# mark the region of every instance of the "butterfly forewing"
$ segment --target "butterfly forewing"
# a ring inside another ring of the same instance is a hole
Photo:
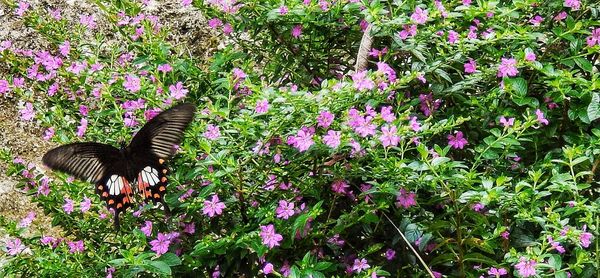
[[[184,130],[192,120],[194,116],[195,106],[190,104],[182,104],[171,108],[161,113],[149,121],[133,138],[127,149],[132,157],[140,156],[145,157],[149,150],[156,158],[169,159],[175,152],[174,145],[180,144],[183,137]]]
[[[61,171],[70,174],[79,179],[91,182],[97,182],[102,179],[105,174],[108,170],[108,167],[118,161],[122,160],[119,150],[109,145],[89,142],[91,143],[74,143],[61,146],[49,151],[43,156],[42,160],[45,165],[52,169]]]

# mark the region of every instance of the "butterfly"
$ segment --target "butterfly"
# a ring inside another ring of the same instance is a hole
[[[174,145],[180,144],[185,130],[194,117],[195,105],[183,103],[175,106],[158,114],[144,125],[132,139],[129,145],[122,144],[120,148],[116,148],[110,145],[92,142],[73,143],[60,146],[49,151],[43,156],[42,161],[49,168],[67,173],[75,177],[95,184],[95,190],[106,203],[108,209],[114,210],[114,226],[119,229],[119,213],[124,211],[131,206],[135,191],[140,194],[145,203],[152,201],[155,205],[158,201],[164,206],[166,213],[169,210],[163,198],[166,192],[168,167],[164,163],[175,154]]]

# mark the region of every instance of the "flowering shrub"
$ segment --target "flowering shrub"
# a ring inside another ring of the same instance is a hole
[[[598,200],[597,184],[600,129],[593,127],[600,117],[600,102],[597,61],[600,50],[599,4],[574,0],[541,2],[532,0],[507,2],[351,1],[210,1],[201,2],[181,1],[186,8],[199,8],[212,18],[207,23],[233,45],[217,51],[207,70],[168,43],[158,18],[141,12],[137,4],[102,4],[117,39],[110,41],[90,37],[98,20],[84,14],[78,23],[68,22],[54,9],[48,14],[22,2],[14,3],[14,14],[56,43],[48,50],[17,49],[7,40],[0,44],[0,62],[10,65],[8,74],[0,77],[0,93],[18,102],[21,119],[45,127],[42,138],[60,143],[87,140],[116,144],[118,139],[129,139],[143,123],[173,103],[184,100],[198,104],[199,111],[171,165],[170,183],[166,199],[173,212],[169,216],[147,204],[123,216],[121,232],[112,231],[110,214],[87,184],[57,173],[41,175],[33,165],[5,153],[10,173],[21,178],[23,187],[66,233],[52,236],[29,228],[33,214],[17,223],[0,218],[8,237],[3,250],[7,260],[1,274],[27,276],[89,275],[134,276],[141,272],[179,276],[201,273],[205,276],[376,277],[509,277],[593,277],[598,275]],[[370,30],[373,43],[367,69],[352,69],[364,30]]]

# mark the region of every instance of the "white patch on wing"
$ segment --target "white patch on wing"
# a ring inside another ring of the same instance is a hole
[[[108,188],[109,186],[109,191],[110,195],[116,195],[120,194],[121,190],[122,189],[124,185],[123,182],[123,178],[117,175],[111,175],[107,183]]]
[[[147,183],[151,186],[153,186],[159,183],[158,171],[150,166],[146,166],[142,171],[140,176],[142,177],[143,181]]]

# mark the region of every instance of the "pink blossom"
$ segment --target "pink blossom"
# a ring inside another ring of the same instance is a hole
[[[287,219],[292,216],[294,215],[294,206],[295,206],[293,202],[288,202],[285,200],[280,200],[278,206],[276,210],[277,218]]]
[[[392,111],[392,107],[390,106],[386,106],[381,109],[381,118],[385,121],[389,123],[393,122],[396,118],[393,112]]]
[[[530,61],[534,61],[536,60],[536,56],[535,53],[531,52],[530,53],[529,51],[525,53],[525,60]]]
[[[93,15],[80,15],[80,24],[90,29],[95,29],[97,28],[97,24]]]
[[[589,47],[592,47],[597,44],[600,44],[600,28],[593,29],[590,36],[586,38],[586,42]]]
[[[417,24],[424,24],[428,19],[428,11],[426,10],[421,9],[420,7],[416,7],[415,12],[410,16],[411,20]]]
[[[216,215],[221,215],[223,211],[226,207],[224,203],[219,201],[219,197],[215,194],[216,195],[212,195],[212,197],[210,201],[205,199],[203,209],[203,214],[210,216],[208,217],[213,217]]]
[[[28,102],[25,105],[25,107],[19,111],[22,120],[25,121],[31,121],[34,119],[35,115],[35,112],[32,103]]]
[[[398,33],[398,37],[402,40],[413,37],[417,34],[417,25],[408,25],[408,24],[403,26],[403,30]]]
[[[343,180],[337,180],[333,182],[331,186],[333,192],[340,194],[345,194],[349,191],[347,190],[350,186]]]
[[[591,243],[591,238],[593,238],[593,236],[591,233],[587,232],[586,231],[587,227],[585,224],[582,229],[583,231],[579,236],[580,244],[581,242],[582,247],[587,248],[588,248]]]
[[[77,128],[76,136],[77,135],[79,137],[83,137],[87,129],[88,122],[87,119],[83,118],[80,120],[80,124]]]
[[[356,272],[357,273],[359,273],[366,269],[370,268],[370,266],[367,261],[367,260],[363,258],[361,259],[355,259],[352,268],[352,270]]]
[[[479,212],[483,209],[484,209],[485,206],[483,204],[479,203],[476,203],[471,206],[471,207],[475,212]]]
[[[559,22],[567,18],[567,13],[564,11],[562,11],[556,15],[553,19],[558,22]]]
[[[203,135],[204,135],[204,137],[210,140],[215,140],[219,138],[221,136],[219,127],[211,124],[208,124],[206,130]]]
[[[474,60],[470,58],[468,62],[464,64],[464,69],[465,73],[475,73],[476,71],[476,65],[477,67],[475,60]]]
[[[329,130],[326,135],[323,136],[323,142],[328,146],[332,148],[336,148],[340,145],[341,141],[341,132],[339,131]]]
[[[87,197],[84,197],[83,201],[80,202],[80,209],[82,213],[84,213],[88,211],[90,209],[91,205],[91,199]]]
[[[541,26],[539,25],[543,22],[543,18],[540,15],[536,15],[536,16],[528,21],[534,26]]]
[[[519,261],[520,262],[515,265],[515,268],[522,277],[528,277],[535,276],[536,272],[535,267],[537,263],[535,260],[531,259],[532,260],[528,260],[524,257],[521,257]]]
[[[148,237],[151,236],[152,232],[152,229],[153,225],[152,221],[145,221],[144,225],[143,225],[140,229],[144,235]]]
[[[74,253],[82,253],[84,250],[84,241],[82,240],[78,240],[80,241],[74,241],[76,242],[71,241],[67,243],[69,247],[69,252],[73,254]]]
[[[161,233],[158,233],[158,234],[156,239],[151,241],[150,244],[152,246],[151,249],[153,251],[158,255],[161,255],[166,253],[171,243],[171,239],[169,235]]]
[[[0,94],[4,95],[5,94],[11,90],[9,86],[9,82],[7,80],[3,79],[1,79],[0,82]]]
[[[13,239],[8,239],[6,243],[7,253],[12,256],[18,255],[20,253],[25,250],[25,246],[24,246],[19,238],[15,238]]]
[[[448,141],[448,145],[456,149],[463,149],[466,144],[467,146],[468,142],[463,136],[463,134],[461,131],[457,131],[454,136],[451,134],[447,136]]]
[[[160,72],[167,73],[172,71],[173,69],[171,65],[167,64],[162,64],[157,67],[157,71]]]
[[[128,91],[133,93],[138,92],[141,88],[141,79],[133,75],[127,75],[123,84],[124,88]]]
[[[41,194],[47,197],[50,192],[49,184],[49,180],[47,177],[43,177],[40,182],[42,182],[41,183],[38,188],[37,194],[38,196]]]
[[[230,23],[226,23],[224,24],[222,29],[224,34],[227,35],[231,34],[233,32],[233,28],[231,24]]]
[[[19,16],[19,17],[23,16],[25,12],[29,9],[30,6],[29,3],[22,1],[21,0],[18,4],[18,8],[15,10],[15,14]]]
[[[187,7],[191,5],[192,4],[192,0],[181,0],[181,4],[183,7]]]
[[[507,59],[502,57],[501,62],[502,60],[500,67],[499,65],[497,76],[500,77],[512,77],[516,76],[519,72],[516,66],[517,62],[514,58]]]
[[[258,114],[263,114],[268,112],[269,108],[269,103],[267,99],[263,99],[265,100],[261,100],[257,101],[255,109],[255,112]]]
[[[388,64],[384,62],[380,61],[381,62],[377,62],[377,72],[384,74],[385,74],[390,82],[395,82],[397,78],[396,73],[392,67]]]
[[[499,268],[491,267],[488,272],[489,275],[495,275],[493,276],[498,277],[508,274],[507,270],[504,268]]]
[[[171,97],[177,100],[178,100],[185,97],[189,91],[183,86],[182,82],[178,82],[174,85],[170,85],[169,88],[170,93]]]
[[[413,116],[410,119],[410,125],[412,130],[416,132],[420,131],[421,130],[421,126],[419,122],[417,121],[417,117]]]
[[[451,44],[455,44],[459,39],[459,34],[453,30],[450,30],[448,33],[448,42]]]
[[[549,122],[545,117],[543,112],[539,109],[538,108],[535,112],[537,119],[537,120],[540,124],[547,125],[549,124]]]
[[[279,11],[278,9],[280,15],[284,15],[288,14],[289,10],[287,6],[283,5],[279,7]]]
[[[435,100],[433,99],[433,95],[434,94],[430,93],[426,95],[424,94],[420,94],[419,97],[420,105],[420,109],[426,117],[432,115],[432,112],[438,109],[441,103],[441,100],[437,99]]]
[[[368,71],[365,70],[354,73],[351,76],[354,83],[354,86],[357,90],[362,91],[369,90],[373,89],[374,85],[374,82],[368,78],[370,77],[367,76],[367,72]]]
[[[71,49],[71,46],[69,41],[64,41],[63,43],[59,45],[59,50],[60,54],[64,57],[68,57]]]
[[[185,223],[184,226],[184,230],[182,230],[186,233],[191,235],[195,233],[195,223]]]
[[[287,142],[289,145],[293,145],[298,151],[303,152],[309,149],[314,143],[313,139],[312,139],[314,132],[315,131],[307,128],[302,128],[302,129],[298,131],[296,136],[292,136],[288,137],[288,142]]]
[[[335,117],[333,114],[328,111],[321,111],[318,117],[317,118],[317,126],[320,127],[327,128],[332,124]]]
[[[292,28],[291,33],[292,37],[296,38],[296,39],[300,37],[302,34],[302,25],[296,25]]]
[[[264,274],[267,275],[272,273],[274,268],[273,266],[274,265],[270,263],[266,263],[263,268],[263,270],[262,268]]]
[[[581,5],[580,1],[578,0],[564,0],[564,6],[567,7],[571,8],[573,11],[578,10],[580,9]]]
[[[72,199],[66,198],[65,200],[65,204],[63,206],[63,210],[66,212],[64,213],[71,214],[73,211],[73,206],[74,204]]]
[[[266,226],[260,226],[261,231],[259,234],[262,240],[262,243],[272,249],[275,246],[279,246],[280,242],[283,238],[281,235],[276,233],[275,229],[273,224],[270,224]]]
[[[415,193],[406,191],[406,189],[402,188],[401,188],[397,197],[396,207],[399,207],[408,208],[412,206],[416,206],[417,204],[415,199],[416,195]]]
[[[400,140],[400,138],[397,134],[397,130],[396,126],[383,126],[381,129],[382,134],[379,138],[380,142],[382,143],[383,147],[393,146],[397,146]]]
[[[17,227],[22,228],[29,227],[36,216],[36,214],[34,211],[30,211],[27,216],[20,221]]]
[[[223,25],[223,23],[220,19],[216,18],[213,18],[208,21],[209,28],[215,29]]]
[[[501,116],[499,120],[500,124],[501,124],[505,127],[510,127],[514,125],[515,118],[513,117],[507,119],[505,116]]]

